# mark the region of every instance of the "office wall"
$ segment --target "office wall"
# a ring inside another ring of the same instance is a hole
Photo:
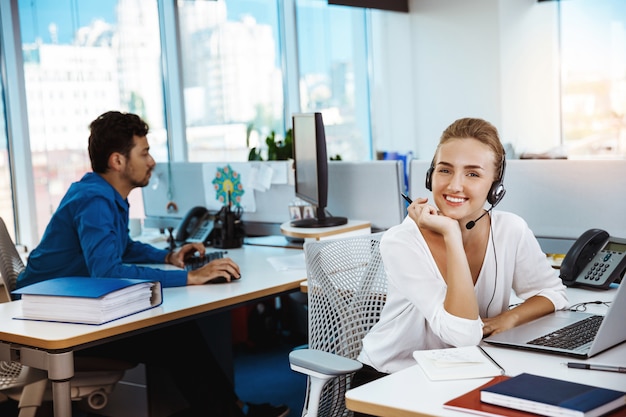
[[[414,151],[416,158],[429,159],[444,128],[459,117],[481,117],[495,124],[500,131],[503,142],[511,142],[518,151],[543,151],[559,145],[558,70],[558,55],[556,31],[556,2],[538,2],[534,0],[411,0],[409,14],[374,11],[372,21],[373,55],[372,118],[375,149],[385,146],[385,150]]]

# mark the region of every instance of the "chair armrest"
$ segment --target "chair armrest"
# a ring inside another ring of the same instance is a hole
[[[300,349],[290,352],[289,359],[292,369],[300,371],[299,369],[294,369],[294,367],[312,371],[318,373],[335,376],[348,374],[356,371],[362,368],[362,364],[358,361],[340,356],[335,354],[313,349]]]

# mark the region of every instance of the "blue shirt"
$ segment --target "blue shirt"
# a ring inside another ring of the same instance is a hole
[[[17,288],[48,279],[66,276],[75,276],[141,278],[161,281],[163,287],[184,286],[187,282],[187,272],[183,270],[179,271],[168,271],[128,264],[163,263],[168,252],[140,242],[133,241],[129,236],[129,204],[111,185],[98,174],[89,172],[80,181],[72,184],[51,219],[38,246],[30,254],[25,271],[17,278]]]

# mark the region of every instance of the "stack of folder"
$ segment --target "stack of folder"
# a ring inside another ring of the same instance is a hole
[[[162,290],[160,282],[138,279],[114,278],[65,277],[47,280],[27,286],[12,292],[20,295],[22,300],[22,316],[15,318],[24,319],[87,324],[101,324],[142,311],[152,308],[162,303]]]

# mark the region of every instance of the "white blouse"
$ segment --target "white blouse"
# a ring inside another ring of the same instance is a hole
[[[423,237],[414,221],[407,216],[401,224],[393,227],[384,234],[381,243],[381,251],[389,282],[387,300],[379,321],[364,338],[363,347],[358,359],[382,372],[393,373],[415,364],[412,354],[414,350],[431,349],[459,346],[476,345],[482,340],[482,319],[472,320],[450,315],[443,307],[447,286]],[[523,219],[516,215],[508,212],[495,211],[491,213],[492,227],[482,267],[475,285],[475,293],[479,303],[480,317],[493,317],[508,309],[511,291],[524,300],[536,295],[544,296],[554,304],[555,310],[566,308],[568,304],[564,286],[556,271],[551,267],[532,232]]]

